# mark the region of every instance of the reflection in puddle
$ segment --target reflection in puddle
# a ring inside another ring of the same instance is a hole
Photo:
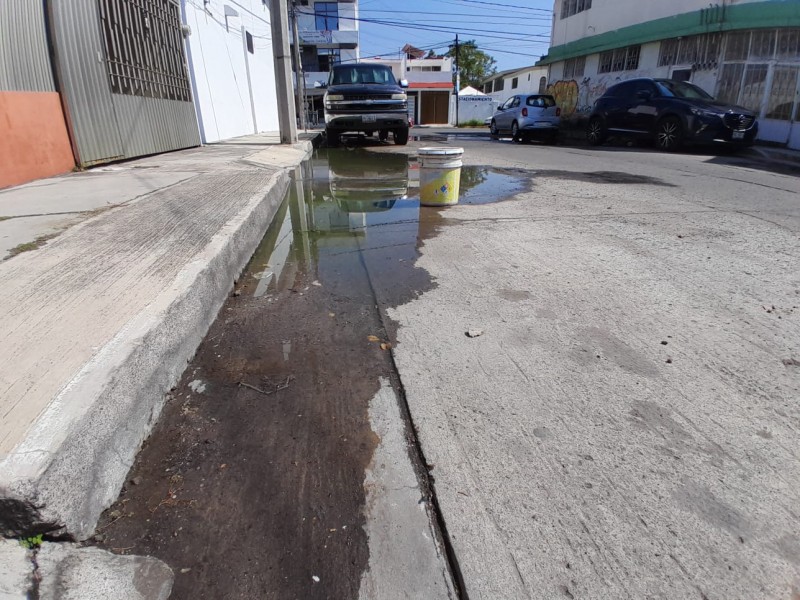
[[[365,270],[368,261],[370,274],[377,279],[372,283],[391,295],[393,287],[408,287],[408,266],[416,260],[418,244],[428,237],[442,221],[441,209],[419,208],[419,165],[403,154],[380,154],[345,148],[319,152],[295,170],[285,202],[281,206],[251,261],[246,278],[257,283],[248,287],[258,297],[288,289],[299,294],[307,293],[308,285],[298,286],[297,281],[308,281],[309,277],[297,278],[300,273],[308,274],[314,285],[325,286],[327,277],[334,276],[339,287],[352,270]],[[480,204],[502,200],[525,190],[528,183],[524,178],[483,167],[463,167],[461,178],[461,204]],[[286,357],[292,348],[285,348]]]

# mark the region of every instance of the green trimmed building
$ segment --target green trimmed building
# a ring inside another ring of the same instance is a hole
[[[759,139],[800,149],[800,0],[726,0],[709,4],[708,0],[555,0],[551,48],[538,64],[549,67],[548,89],[554,94],[566,118],[580,119],[589,113],[595,100],[616,82],[635,77],[663,77],[690,81],[726,102],[744,106],[759,113]]]

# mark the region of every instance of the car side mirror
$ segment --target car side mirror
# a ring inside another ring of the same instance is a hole
[[[409,86],[409,82],[405,79],[401,79],[399,83],[400,87],[403,88],[408,88]]]
[[[653,95],[651,91],[645,90],[641,90],[636,93],[636,97],[641,100],[646,101],[648,101],[652,99]]]

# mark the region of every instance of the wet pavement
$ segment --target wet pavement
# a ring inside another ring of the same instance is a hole
[[[365,524],[365,473],[379,440],[369,423],[369,405],[386,380],[400,399],[404,396],[392,356],[397,330],[385,312],[436,286],[426,271],[414,266],[421,246],[447,224],[446,209],[420,208],[418,197],[419,165],[404,154],[373,154],[359,147],[320,151],[296,172],[287,198],[178,386],[174,389],[154,431],[139,456],[117,503],[105,513],[94,542],[115,552],[152,555],[166,561],[176,573],[173,598],[358,598],[360,581],[370,559]],[[527,189],[531,183],[520,172],[466,166],[462,173],[462,204],[476,204],[502,200]],[[434,513],[427,473],[422,467],[412,428],[404,427],[411,460],[417,468],[423,504]]]

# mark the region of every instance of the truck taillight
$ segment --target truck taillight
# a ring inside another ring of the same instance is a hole
[[[559,117],[560,117],[561,113],[561,111],[560,107],[557,107],[556,110],[556,116]]]
[[[528,116],[528,112],[527,108],[523,108],[522,111],[522,115],[523,117],[527,117]]]

